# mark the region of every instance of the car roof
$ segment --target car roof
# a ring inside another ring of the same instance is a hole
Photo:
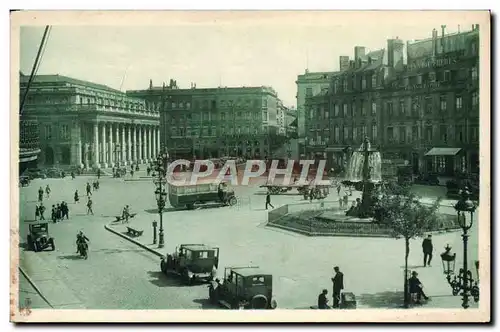
[[[48,226],[48,222],[31,222],[30,221],[29,226]]]
[[[271,275],[269,272],[265,271],[259,267],[230,267],[230,269],[236,273],[245,277],[261,275],[267,276],[265,275]]]
[[[182,247],[188,250],[192,251],[196,251],[213,250],[217,248],[208,245],[202,244],[188,244],[186,245],[182,245]]]

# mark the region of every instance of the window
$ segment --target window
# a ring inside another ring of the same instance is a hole
[[[377,77],[376,73],[373,73],[371,77],[371,84],[372,88],[375,88],[377,85]]]
[[[362,125],[361,130],[361,138],[364,139],[367,135],[367,127],[366,125]]]
[[[179,102],[179,108],[184,108],[184,104],[181,100],[181,102]]]
[[[344,140],[348,140],[349,134],[348,127],[343,127],[343,138]]]
[[[399,130],[399,138],[400,142],[405,143],[406,141],[406,127],[400,127]]]
[[[372,124],[371,130],[372,136],[372,140],[376,140],[377,138],[377,134],[378,128],[376,124]]]
[[[418,126],[416,125],[415,124],[412,128],[412,136],[411,136],[413,141],[415,141],[419,139],[418,134]]]
[[[447,82],[451,81],[451,72],[448,70],[447,70],[443,72],[443,82]]]
[[[440,112],[441,110],[443,112],[447,110],[447,103],[446,96],[440,96]]]
[[[61,128],[61,139],[65,140],[69,138],[69,126],[67,125],[62,125]]]
[[[238,112],[237,112],[236,116],[239,118],[243,117],[242,116],[242,112],[240,111]]]
[[[462,105],[463,99],[462,101],[462,96],[456,96],[456,109],[457,111],[461,111],[462,109],[463,103]]]
[[[251,119],[251,113],[248,111],[246,111],[245,114],[245,119]]]
[[[339,115],[339,106],[340,105],[336,104],[334,106],[334,115],[337,116]]]
[[[313,88],[309,87],[307,88],[306,89],[306,97],[312,97],[313,94],[312,89]]]
[[[471,43],[471,51],[473,55],[476,55],[477,53],[477,46],[476,42],[472,42],[474,43]]]
[[[377,106],[376,102],[372,102],[371,105],[371,113],[372,115],[376,115],[376,113],[377,109],[376,111]]]
[[[405,100],[403,99],[401,99],[399,103],[400,113],[403,117],[406,113],[406,109]]]
[[[473,126],[472,129],[472,141],[474,142],[478,142],[479,138],[479,130],[478,126]]]
[[[220,114],[220,118],[223,122],[225,119],[225,115],[227,115],[223,112],[221,113]]]
[[[386,106],[387,108],[387,113],[389,117],[392,117],[393,115],[393,106],[392,102],[387,102]]]
[[[437,159],[437,166],[438,172],[443,172],[445,170],[446,162],[445,157],[443,156],[437,156],[436,161]]]
[[[429,72],[428,77],[429,77],[429,81],[431,82],[435,82],[436,80],[436,73],[434,72]]]
[[[440,125],[440,139],[443,143],[447,143],[447,129],[446,125]]]
[[[334,131],[334,136],[335,142],[339,142],[340,140],[340,136],[339,127],[336,125],[335,124]]]
[[[353,127],[352,133],[352,137],[354,141],[356,141],[358,137],[358,132],[357,128],[358,129],[357,127]]]
[[[335,80],[333,84],[334,84],[334,93],[338,93],[338,87],[339,83],[338,85],[338,80]]]
[[[366,77],[364,76],[363,75],[362,80],[361,89],[364,90],[366,89],[367,85]]]
[[[463,127],[462,125],[456,125],[455,130],[455,139],[459,142],[464,142]]]
[[[177,136],[177,128],[175,127],[171,127],[170,130],[170,136],[173,137]]]
[[[347,103],[344,103],[343,106],[343,116],[346,117],[347,117],[348,110],[348,106]]]
[[[433,138],[433,129],[431,125],[427,125],[425,129],[425,138],[427,142],[431,142]]]
[[[412,99],[412,115],[414,116],[418,116],[419,114],[420,103],[418,97]]]
[[[268,103],[267,99],[263,99],[262,106],[264,109],[268,107]]]
[[[409,85],[409,77],[404,77],[403,80],[403,85],[404,87],[408,87]]]
[[[365,106],[365,104],[363,100],[362,99],[360,103],[361,111],[362,116],[366,116],[366,110],[364,106]]]
[[[472,67],[471,72],[471,76],[474,81],[478,80],[478,70],[477,66],[473,66],[475,67]]]
[[[189,109],[191,108],[191,106],[190,102],[186,102],[186,108]]]
[[[176,108],[177,106],[176,102],[172,102],[172,108]]]
[[[264,121],[268,121],[268,113],[265,109],[262,114],[262,120]]]
[[[416,76],[416,84],[422,84],[422,75],[420,74]]]
[[[52,139],[52,129],[51,125],[46,125],[45,128],[45,139],[49,140]]]
[[[474,91],[472,94],[472,105],[473,107],[477,107],[479,104],[479,96],[477,91]]]
[[[205,121],[208,121],[209,119],[209,112],[203,112],[202,117],[203,115],[203,119],[201,120]]]
[[[394,139],[394,129],[392,127],[388,127],[387,130],[387,139],[390,141]]]
[[[344,92],[346,92],[348,88],[348,84],[347,77],[344,77],[342,81],[343,89]]]
[[[432,99],[432,97],[426,97],[425,100],[425,109],[427,114],[432,114],[433,110]]]

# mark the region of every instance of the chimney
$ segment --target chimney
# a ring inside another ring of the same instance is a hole
[[[475,24],[475,30],[479,30],[479,24]]]
[[[445,31],[446,25],[441,25],[441,32],[442,30],[441,37],[441,52],[444,53],[445,53],[445,38],[444,40],[445,35]]]
[[[150,89],[154,88],[153,87],[152,79],[150,79],[149,88]]]
[[[432,47],[433,47],[432,51],[432,55],[435,56],[437,55],[438,51],[438,46],[437,42],[438,34],[436,29],[434,28],[432,31]]]
[[[404,53],[404,44],[403,40],[397,38],[395,39],[388,39],[387,44],[387,53],[388,57],[387,58],[389,67],[394,68],[400,65],[403,65]]]
[[[339,59],[339,70],[341,71],[348,70],[349,68],[349,56],[340,56]]]
[[[365,56],[365,52],[366,48],[362,46],[355,46],[354,51],[354,56],[355,66],[358,67],[361,65],[361,61]]]

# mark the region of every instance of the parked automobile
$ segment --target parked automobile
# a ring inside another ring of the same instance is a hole
[[[166,274],[172,273],[181,276],[182,280],[185,284],[191,284],[198,280],[212,281],[215,276],[219,261],[219,248],[210,246],[203,244],[183,244],[176,248],[174,253],[169,254],[161,259],[160,267],[162,272]]]
[[[28,176],[23,175],[19,177],[19,185],[22,187],[29,186],[31,180],[30,179]]]
[[[234,190],[224,183],[214,183],[204,183],[192,185],[190,184],[179,185],[169,184],[169,189],[168,191],[170,204],[175,208],[186,207],[189,209],[194,209],[195,204],[222,203],[225,205],[233,206],[237,203],[237,199],[235,195]]]
[[[210,283],[209,288],[209,298],[212,304],[219,304],[229,309],[275,309],[278,303],[273,298],[273,292],[272,275],[262,270],[258,267],[253,266],[251,267],[226,267],[224,273],[224,278],[222,282],[218,279]]]
[[[480,191],[479,185],[472,181],[466,180],[451,180],[446,183],[447,190],[446,197],[452,199],[460,199],[461,195],[461,190],[467,187],[473,200],[478,200]]]
[[[440,184],[438,176],[434,174],[420,174],[415,178],[414,182],[415,184],[426,185],[437,186]]]
[[[31,180],[41,178],[41,179],[45,179],[46,177],[46,175],[44,171],[40,169],[36,168],[30,168],[32,169],[27,169],[23,172],[22,176],[26,176]]]
[[[36,252],[45,250],[50,247],[51,251],[55,250],[55,243],[53,238],[49,236],[48,227],[48,222],[38,222],[34,223],[29,223],[29,233],[27,236],[27,240],[28,248]]]
[[[60,170],[62,169],[52,168],[50,168],[45,171],[45,173],[47,178],[62,178],[63,176],[64,171]]]

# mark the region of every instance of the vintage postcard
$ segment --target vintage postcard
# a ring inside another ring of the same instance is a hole
[[[490,316],[490,15],[488,11],[156,11],[147,12],[24,11],[11,13],[11,199],[11,322],[489,322]]]

